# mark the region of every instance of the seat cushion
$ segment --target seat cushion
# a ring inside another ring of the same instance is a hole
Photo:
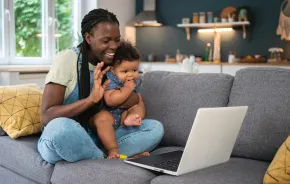
[[[54,168],[54,166],[43,160],[37,150],[37,142],[40,137],[34,136],[22,137],[16,140],[12,139],[8,136],[0,136],[0,149],[1,147],[0,156],[0,165],[4,167],[37,183],[41,183],[45,184],[50,183],[50,179]]]
[[[0,183],[3,184],[38,184],[22,176],[1,166],[0,167]]]
[[[151,181],[151,184],[193,184],[261,184],[263,181],[263,176],[269,164],[268,162],[258,161],[248,159],[236,158],[232,158],[226,163],[214,166],[204,169],[196,171],[183,175],[177,177],[168,175],[162,175],[155,178]]]
[[[234,81],[229,101],[229,106],[245,105],[249,106],[245,119],[243,123],[233,151],[233,156],[264,160],[267,161],[271,161],[280,146],[288,136],[290,132],[290,69],[268,68],[250,68],[248,69],[243,69],[237,72]]]
[[[195,74],[158,71],[145,73],[144,75],[140,89],[146,108],[146,117],[158,120],[164,125],[165,133],[161,145],[166,146],[177,146],[184,147],[194,120],[197,110],[202,107],[222,107],[227,106],[230,92],[233,80],[232,76],[224,74]]]
[[[156,175],[152,172],[148,170],[137,167],[126,163],[122,160],[112,159],[103,159],[99,160],[85,160],[73,163],[64,162],[60,162],[56,163],[55,169],[52,176],[51,180],[53,184],[70,184],[74,183],[81,184],[117,184],[115,183],[122,184],[148,184]]]

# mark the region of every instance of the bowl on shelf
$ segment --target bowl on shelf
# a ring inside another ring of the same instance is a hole
[[[267,61],[268,60],[264,57],[260,56],[261,57],[245,56],[247,57],[243,57],[240,59],[240,63],[266,63]]]

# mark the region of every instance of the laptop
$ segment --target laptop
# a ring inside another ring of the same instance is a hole
[[[131,158],[124,160],[126,163],[152,170],[168,174],[177,176],[208,167],[227,162],[229,159],[239,132],[241,126],[247,112],[248,106],[239,106],[237,107],[226,107],[204,108],[198,109],[196,116],[187,141],[184,150],[180,150],[146,157],[135,158]]]

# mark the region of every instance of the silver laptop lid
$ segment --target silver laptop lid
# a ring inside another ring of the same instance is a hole
[[[189,172],[225,162],[229,160],[232,151],[237,137],[242,123],[245,117],[248,107],[246,106],[240,106],[238,107],[229,107],[207,108],[200,108],[197,113],[190,133],[183,154],[177,171],[177,175],[185,174]]]

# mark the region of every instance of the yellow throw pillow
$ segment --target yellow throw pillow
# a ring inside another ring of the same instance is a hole
[[[264,184],[282,184],[290,183],[290,136],[288,136],[288,137],[285,141],[281,146],[277,152],[275,156],[267,170],[264,177]]]
[[[23,84],[25,85],[5,86],[0,86],[0,125],[3,129],[10,137],[15,139],[19,137],[34,134],[40,132],[42,126],[40,122],[40,108],[42,100],[42,90],[35,84]]]

